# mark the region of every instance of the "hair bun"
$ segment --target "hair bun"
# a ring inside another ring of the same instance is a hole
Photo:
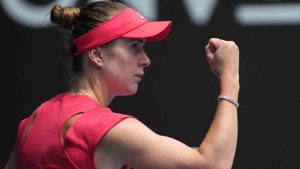
[[[59,5],[54,5],[51,11],[51,15],[50,18],[52,23],[59,24],[59,26],[65,29],[71,30],[75,21],[77,17],[80,13],[80,9],[76,7],[63,7]]]

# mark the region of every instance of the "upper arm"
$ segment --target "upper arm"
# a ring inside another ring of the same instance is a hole
[[[154,168],[159,169],[173,168],[196,169],[207,168],[207,162],[199,152],[174,139],[156,134],[143,124],[137,120],[132,118],[127,118],[119,123],[110,130],[103,139],[100,143],[97,148],[96,153],[104,154],[124,164],[129,164],[135,168],[150,169]]]

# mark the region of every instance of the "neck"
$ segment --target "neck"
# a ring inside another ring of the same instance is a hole
[[[88,96],[95,100],[97,103],[98,104],[103,107],[107,107],[110,103],[112,101],[113,97],[109,95],[109,93],[105,83],[104,82],[99,76],[97,73],[95,76],[91,75],[81,76],[77,78],[75,84],[72,86],[71,91],[78,94],[83,94]]]

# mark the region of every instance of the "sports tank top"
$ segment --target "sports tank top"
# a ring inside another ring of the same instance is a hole
[[[61,93],[40,105],[29,117],[21,121],[19,125],[16,148],[17,169],[70,169],[74,168],[79,169],[96,169],[93,160],[95,150],[100,141],[111,128],[124,119],[133,116],[112,112],[111,109],[104,107],[100,107],[94,100],[87,96],[83,95],[76,95],[68,93]],[[81,114],[71,126],[65,136],[65,144],[62,145],[61,140],[62,130],[67,121],[76,114]],[[32,127],[27,136],[26,131],[34,119]],[[123,169],[130,169],[130,165],[124,165]]]

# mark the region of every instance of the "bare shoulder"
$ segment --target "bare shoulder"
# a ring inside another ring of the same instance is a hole
[[[158,169],[163,168],[201,168],[205,166],[204,160],[203,159],[199,152],[176,140],[169,137],[163,136],[156,133],[150,129],[148,127],[138,120],[133,118],[128,118],[123,120],[112,128],[105,136],[99,144],[96,151],[95,158],[95,164],[100,166],[100,163],[104,161],[110,161],[115,164],[131,164],[135,168],[141,168],[145,169],[150,168],[154,168]],[[103,159],[105,156],[105,160]]]

